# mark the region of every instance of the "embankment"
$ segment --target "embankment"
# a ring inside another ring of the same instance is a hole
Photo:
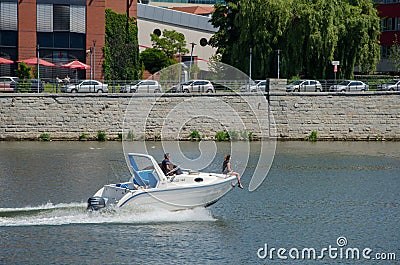
[[[312,131],[317,131],[319,140],[400,140],[400,92],[341,93],[296,93],[274,92],[269,95],[269,108],[266,100],[267,96],[254,93],[236,94],[231,93],[203,94],[165,94],[161,96],[154,94],[137,94],[133,95],[107,94],[0,94],[0,140],[16,140],[37,139],[43,134],[49,134],[52,139],[77,140],[82,134],[87,134],[89,139],[96,137],[99,130],[103,131],[112,139],[122,135],[137,139],[187,139],[192,131],[197,130],[203,138],[213,138],[218,131],[234,132],[236,138],[244,138],[250,134],[257,140],[272,137],[282,140],[299,140],[308,137]]]

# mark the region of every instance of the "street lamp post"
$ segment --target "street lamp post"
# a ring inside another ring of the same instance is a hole
[[[93,76],[95,80],[96,78],[96,74],[95,70],[96,62],[96,40],[93,40]]]
[[[197,44],[193,42],[189,43],[191,44],[191,58],[190,62],[189,75],[189,80],[190,78],[192,68],[193,60],[193,54],[194,46]]]
[[[179,74],[178,78],[179,90],[181,86],[181,66],[182,68],[181,61],[181,48],[179,45],[178,49],[179,59],[178,74]]]
[[[40,88],[39,88],[40,86],[40,65],[39,61],[40,57],[39,48],[39,44],[37,44],[37,91],[39,94]]]
[[[277,73],[277,77],[279,80],[280,76],[280,51],[282,51],[278,49],[277,51],[278,59],[277,68],[278,66]]]
[[[249,81],[251,84],[252,76],[252,49],[250,46],[250,54],[249,69]]]
[[[90,70],[90,78],[92,81],[93,77],[93,73],[92,62],[93,58],[92,53],[93,53],[93,49],[92,47],[88,47],[90,48],[85,52],[88,54],[89,54]]]

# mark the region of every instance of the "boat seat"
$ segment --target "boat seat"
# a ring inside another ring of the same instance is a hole
[[[134,170],[134,184],[138,185],[139,186],[146,186],[146,185],[143,181],[140,175]]]
[[[140,186],[148,186],[154,188],[157,186],[158,181],[154,175],[153,172],[153,170],[144,170],[138,172],[134,171],[135,175],[135,179],[134,180],[135,184],[139,185]]]

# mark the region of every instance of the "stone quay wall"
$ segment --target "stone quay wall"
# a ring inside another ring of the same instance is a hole
[[[319,140],[400,140],[400,92],[334,93],[298,93],[273,92],[269,94],[245,93],[241,94],[227,93],[205,94],[136,94],[132,95],[122,94],[0,94],[0,140],[26,140],[39,139],[42,134],[49,134],[52,140],[76,140],[85,133],[89,139],[96,139],[98,131],[104,131],[111,140],[121,136],[139,140],[144,139],[165,140],[188,139],[191,132],[196,129],[204,139],[213,139],[217,132],[228,131],[238,139],[244,139],[250,134],[256,139],[276,138],[280,140],[302,140],[310,136],[311,132],[316,131]]]

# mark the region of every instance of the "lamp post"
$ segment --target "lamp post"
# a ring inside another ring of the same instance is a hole
[[[277,52],[278,57],[277,68],[277,77],[279,80],[280,76],[280,51],[282,51],[278,49]]]
[[[93,78],[96,79],[96,74],[95,70],[96,62],[96,40],[93,40]]]
[[[194,46],[198,44],[195,43],[193,42],[189,43],[191,44],[191,58],[190,62],[189,75],[189,80],[190,78],[192,68],[193,60],[193,54]]]
[[[249,68],[249,81],[251,84],[252,78],[252,49],[250,46],[250,53]],[[250,88],[250,83],[249,86]]]
[[[93,48],[91,47],[90,46],[88,50],[86,50],[87,55],[88,54],[89,54],[90,70],[90,78],[92,81],[93,77],[93,73],[92,62],[93,58],[92,54],[93,52]]]
[[[39,88],[40,86],[40,68],[39,70],[40,66],[39,59],[40,55],[39,50],[39,45],[38,43],[36,49],[37,47],[37,91],[39,94],[40,88]]]
[[[182,68],[181,61],[181,48],[179,45],[178,49],[179,59],[178,74],[179,74],[178,78],[179,90],[181,87],[181,66]]]

